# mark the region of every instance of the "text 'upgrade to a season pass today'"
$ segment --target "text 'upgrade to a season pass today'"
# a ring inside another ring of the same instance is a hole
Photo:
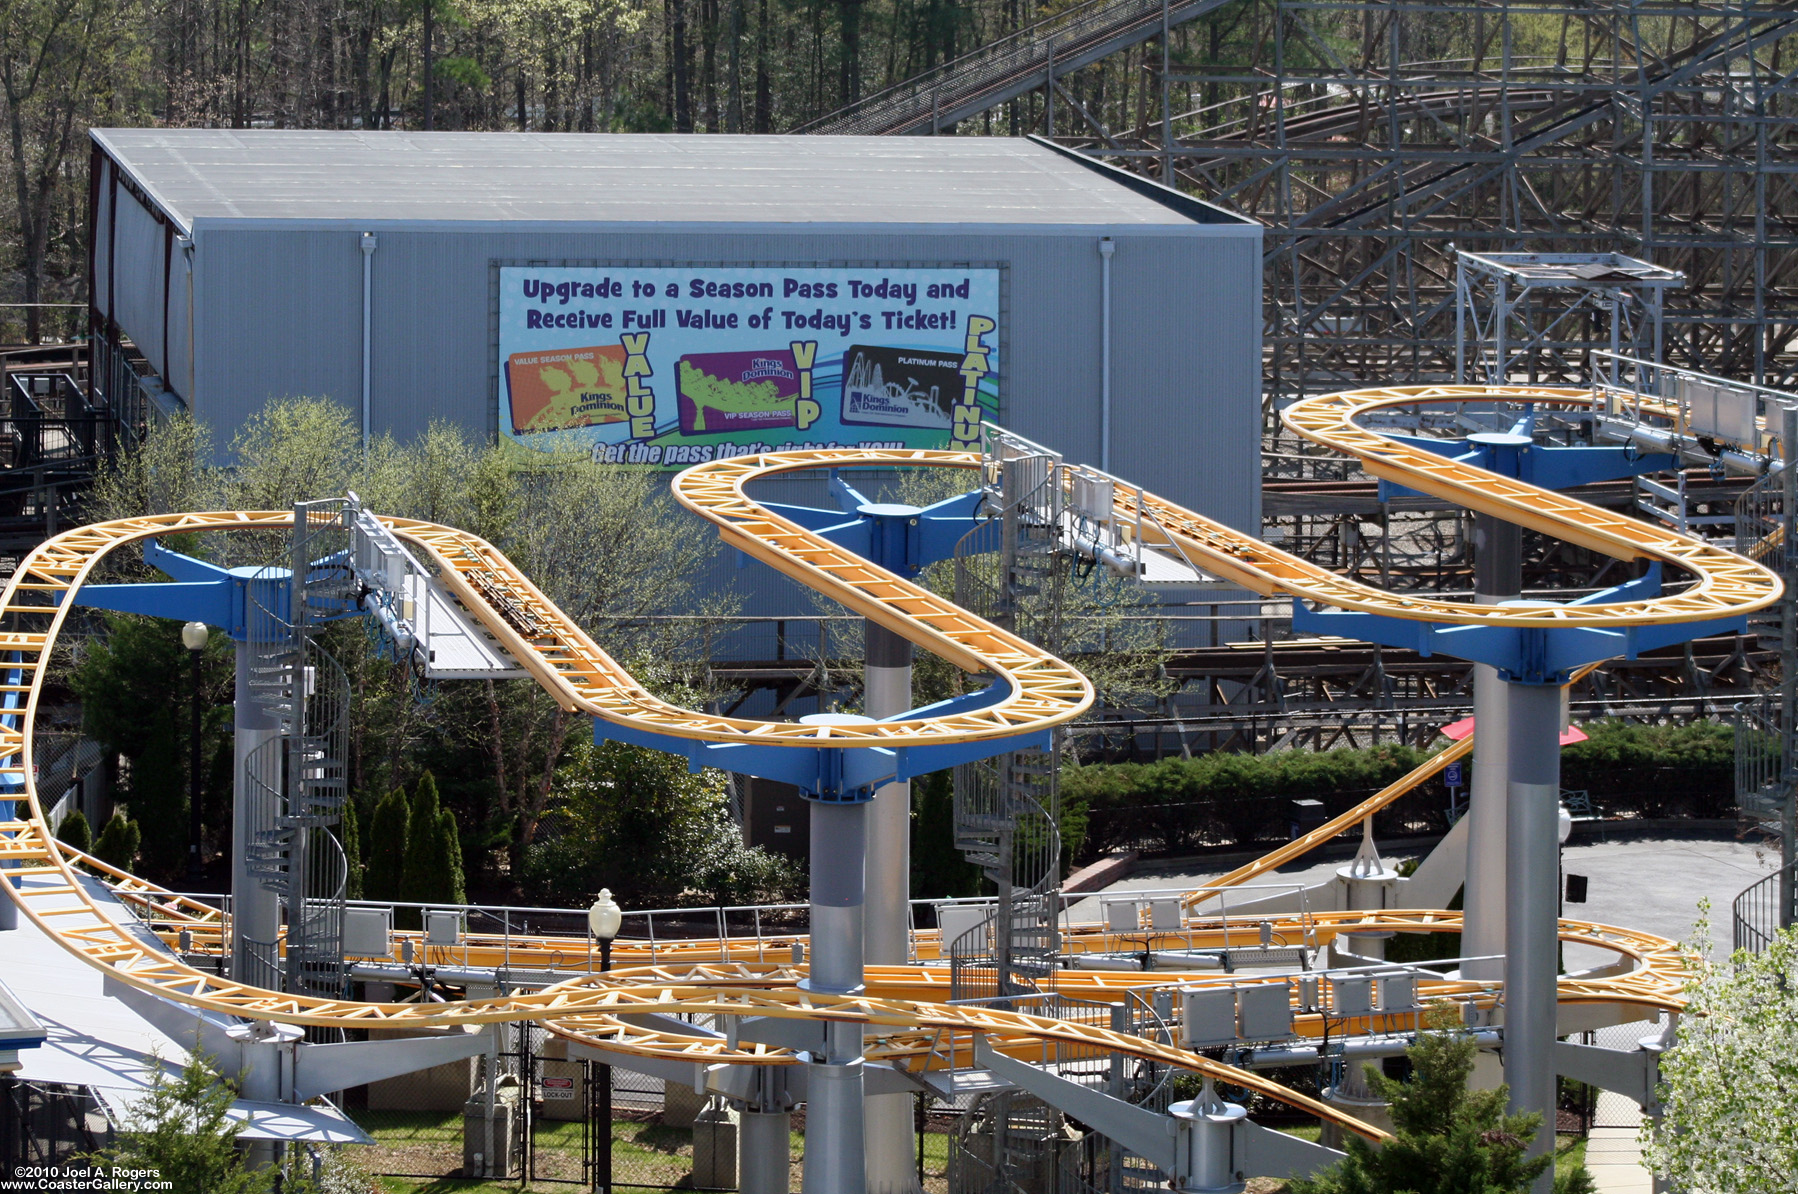
[[[601,461],[677,467],[730,456],[794,447],[975,447],[983,417],[997,413],[1000,272],[995,269],[849,269],[505,267],[500,270],[501,433],[523,447],[585,450]]]

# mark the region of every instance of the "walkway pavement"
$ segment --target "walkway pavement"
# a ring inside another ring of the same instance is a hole
[[[1586,1166],[1594,1180],[1598,1194],[1652,1194],[1654,1184],[1651,1172],[1642,1165],[1639,1133],[1642,1116],[1636,1104],[1623,1096],[1612,1092],[1601,1092],[1593,1125],[1588,1137]]]
[[[1760,847],[1725,839],[1687,838],[1618,838],[1611,840],[1581,841],[1564,848],[1563,871],[1588,877],[1588,903],[1565,907],[1567,917],[1637,928],[1681,941],[1690,938],[1701,898],[1710,900],[1713,955],[1722,960],[1730,952],[1730,907],[1735,895],[1775,869],[1778,858]],[[1601,1091],[1585,1159],[1599,1194],[1653,1194],[1652,1173],[1642,1164],[1639,1136],[1642,1115],[1637,1105],[1620,1095]],[[1175,863],[1143,866],[1107,891],[1168,889],[1189,890],[1229,868]],[[1318,883],[1329,877],[1345,860],[1286,867],[1261,882]],[[1653,1025],[1638,1023],[1601,1030],[1597,1043],[1614,1048],[1630,1048],[1637,1039],[1657,1031]],[[1569,948],[1566,961],[1570,969],[1596,963],[1605,955],[1593,950],[1591,959],[1579,957],[1581,950]],[[1088,914],[1097,915],[1097,900],[1093,900]]]
[[[1728,839],[1659,837],[1630,838],[1614,832],[1611,840],[1578,840],[1563,849],[1563,870],[1588,877],[1588,903],[1565,906],[1566,917],[1640,929],[1677,940],[1690,937],[1700,899],[1710,899],[1715,957],[1721,960],[1730,953],[1730,907],[1736,895],[1777,867],[1777,851]],[[1191,890],[1231,868],[1227,865],[1208,867],[1197,859],[1139,865],[1129,876],[1105,891],[1169,889]],[[1347,857],[1321,863],[1301,860],[1257,881],[1263,884],[1319,883],[1348,862]],[[1567,960],[1571,968],[1597,963],[1602,955],[1594,953],[1589,960],[1571,953]],[[1075,915],[1099,916],[1097,899],[1078,905]],[[1406,854],[1394,851],[1387,861],[1398,862]]]

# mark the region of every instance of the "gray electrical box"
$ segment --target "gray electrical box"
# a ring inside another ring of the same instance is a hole
[[[1362,976],[1330,977],[1330,1000],[1333,1014],[1338,1017],[1364,1015],[1372,1012],[1372,980]]]
[[[1251,1040],[1266,1040],[1291,1036],[1292,1020],[1289,986],[1285,981],[1243,986],[1238,992],[1237,1013],[1237,1031],[1241,1038]]]
[[[1228,987],[1182,988],[1182,1006],[1187,1048],[1234,1042],[1236,1038],[1236,992]]]
[[[460,911],[434,910],[426,913],[427,944],[433,946],[454,946],[462,940],[463,916]]]
[[[1416,978],[1412,974],[1384,976],[1379,981],[1381,1010],[1390,1012],[1401,1011],[1408,1012],[1415,1009]]]
[[[346,956],[369,957],[387,957],[391,954],[390,939],[392,912],[388,908],[349,908],[344,911],[343,934],[343,951]]]

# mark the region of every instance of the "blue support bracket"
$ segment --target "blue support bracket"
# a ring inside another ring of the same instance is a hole
[[[152,538],[144,543],[144,561],[175,579],[171,582],[132,584],[87,584],[74,591],[72,599],[75,605],[184,621],[199,620],[224,631],[234,642],[246,639],[252,588],[257,605],[283,620],[290,620],[291,574],[287,569],[256,567],[223,568],[166,548]]]
[[[1746,629],[1746,615],[1700,621],[1628,627],[1617,631],[1583,626],[1562,628],[1446,625],[1353,611],[1312,610],[1296,599],[1293,604],[1293,629],[1356,639],[1417,651],[1423,657],[1439,654],[1493,666],[1508,682],[1563,685],[1575,670],[1589,663],[1616,657],[1634,658],[1641,652],[1712,635]],[[1606,604],[1648,599],[1660,593],[1660,566],[1655,562],[1644,577],[1588,595],[1568,605]]]
[[[900,748],[775,746],[747,743],[711,743],[594,720],[595,742],[618,741],[684,756],[695,772],[706,766],[795,785],[811,799],[827,802],[854,802],[872,799],[876,787],[1015,750],[1049,750],[1051,735],[1047,729],[1000,739],[961,743],[921,745]],[[1005,683],[996,683],[980,691],[902,713],[886,720],[897,721],[964,714],[995,704],[1011,691]]]
[[[1559,490],[1673,468],[1678,461],[1671,454],[1643,453],[1632,444],[1612,446],[1566,446],[1535,444],[1529,438],[1535,421],[1532,415],[1521,420],[1507,433],[1478,433],[1459,439],[1406,435],[1383,430],[1381,434],[1408,446],[1550,490]],[[1385,502],[1397,497],[1424,497],[1416,490],[1381,479],[1378,498]]]
[[[922,508],[870,500],[833,470],[830,480],[831,492],[842,508],[835,510],[762,501],[763,507],[900,576],[914,579],[926,566],[953,557],[956,544],[982,521],[977,515],[984,494],[978,490],[954,496]],[[739,560],[746,563],[750,557],[739,553]]]
[[[27,693],[15,691],[0,694],[0,725],[15,732],[22,726]],[[24,786],[23,775],[0,774],[0,795],[9,798],[23,798]],[[20,687],[29,683],[29,679],[21,667],[0,667],[0,675],[7,686]],[[24,756],[22,750],[0,758],[0,765],[10,768],[22,767]],[[14,818],[15,811],[10,799],[0,799],[0,809],[9,820]],[[22,652],[9,652],[8,662],[15,664],[22,662]]]

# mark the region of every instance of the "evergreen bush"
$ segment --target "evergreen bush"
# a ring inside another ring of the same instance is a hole
[[[1291,804],[1294,799],[1321,799],[1329,816],[1338,815],[1422,763],[1430,753],[1401,745],[1325,751],[1279,751],[1263,755],[1217,752],[1188,759],[1170,758],[1151,763],[1093,763],[1064,768],[1061,779],[1061,804],[1084,823],[1082,858],[1129,847],[1160,854],[1183,854],[1205,846],[1249,846],[1286,839]],[[1586,790],[1607,815],[1721,817],[1732,815],[1734,796],[1734,729],[1718,722],[1648,726],[1606,719],[1581,725],[1589,739],[1562,750],[1562,787]],[[1447,831],[1446,789],[1434,778],[1378,816],[1375,829],[1422,826],[1431,832]]]
[[[399,897],[403,902],[433,904],[461,904],[466,902],[458,831],[453,813],[441,806],[436,782],[432,774],[426,770],[415,785],[408,821]]]
[[[1525,1194],[1536,1177],[1553,1164],[1550,1156],[1530,1158],[1526,1150],[1542,1125],[1540,1115],[1507,1115],[1508,1089],[1470,1091],[1467,1086],[1478,1047],[1471,1037],[1447,1030],[1437,1021],[1435,1031],[1422,1034],[1406,1053],[1412,1072],[1402,1083],[1385,1077],[1378,1066],[1365,1067],[1374,1095],[1390,1102],[1394,1136],[1377,1146],[1355,1135],[1346,1140],[1347,1158],[1311,1179],[1295,1179],[1290,1185],[1293,1194],[1393,1194],[1428,1191],[1432,1194]]]
[[[76,809],[65,817],[58,828],[56,836],[61,842],[74,849],[91,854],[91,828],[88,820],[80,809]]]
[[[345,800],[338,829],[338,839],[346,862],[345,899],[357,900],[362,898],[363,876],[363,866],[361,855],[359,821],[355,798],[352,796]]]
[[[134,865],[140,849],[141,831],[137,822],[126,817],[122,811],[115,810],[103,828],[92,852],[94,856],[118,869],[130,871]]]
[[[396,787],[378,802],[371,818],[363,877],[364,899],[396,901],[404,898],[402,892],[410,822],[410,805],[404,788]]]

